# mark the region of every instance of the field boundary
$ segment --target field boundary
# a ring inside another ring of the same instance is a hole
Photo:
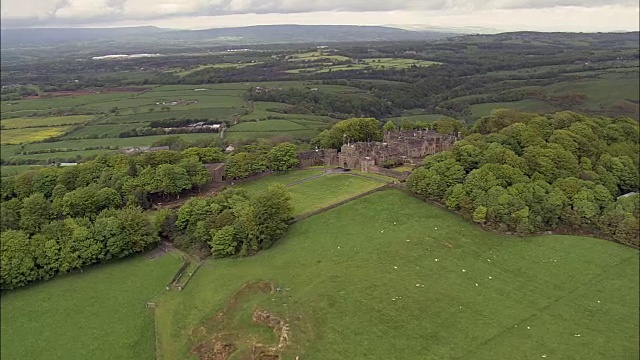
[[[159,359],[159,338],[158,333],[157,316],[156,311],[157,303],[154,302],[150,302],[146,304],[147,308],[151,311],[153,317],[154,325],[154,329],[155,349],[155,360]],[[153,304],[153,307],[148,305]]]

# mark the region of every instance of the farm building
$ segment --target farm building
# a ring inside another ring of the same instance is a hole
[[[143,146],[141,147],[131,147],[121,148],[120,151],[128,155],[132,155],[142,153],[151,152],[155,152],[165,150],[170,150],[170,146],[149,147],[151,146]]]

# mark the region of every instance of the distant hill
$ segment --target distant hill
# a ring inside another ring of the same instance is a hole
[[[369,41],[433,40],[453,35],[453,33],[438,31],[416,31],[380,26],[307,25],[265,25],[229,28],[219,28],[203,30],[185,30],[163,29],[151,26],[119,28],[58,28],[1,29],[2,47],[7,48],[55,45],[72,42],[103,40],[118,41],[133,41],[150,42],[167,41],[206,42],[211,45],[220,44],[235,44],[240,45],[286,43],[346,42]]]
[[[437,39],[452,35],[451,33],[428,31],[414,31],[382,26],[354,26],[332,25],[266,25],[264,26],[256,26],[188,31],[181,31],[167,34],[168,38],[191,40],[205,40],[234,41],[251,44],[256,43],[274,43],[339,42],[374,41],[426,40]]]
[[[167,30],[151,26],[144,26],[140,27],[104,28],[36,28],[4,29],[0,30],[1,44],[3,48],[16,47],[26,47],[56,45],[70,42],[104,40],[114,40],[126,37],[138,37],[167,32]]]

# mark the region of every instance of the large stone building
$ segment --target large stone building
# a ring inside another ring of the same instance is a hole
[[[391,131],[385,132],[383,142],[361,142],[344,144],[341,148],[337,162],[340,167],[368,172],[373,171],[388,163],[407,164],[416,164],[422,162],[425,157],[451,148],[460,135],[440,134],[432,130],[411,130],[407,131]]]

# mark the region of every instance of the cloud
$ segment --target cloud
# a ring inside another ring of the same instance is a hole
[[[448,15],[459,15],[506,10],[513,11],[545,10],[563,8],[574,8],[580,10],[623,7],[634,9],[638,8],[638,1],[620,0],[2,0],[1,5],[2,27],[69,26],[88,24],[110,24],[124,22],[140,22],[161,21],[174,18],[236,16],[243,15],[270,15],[274,16],[316,13],[391,13],[444,13]]]

